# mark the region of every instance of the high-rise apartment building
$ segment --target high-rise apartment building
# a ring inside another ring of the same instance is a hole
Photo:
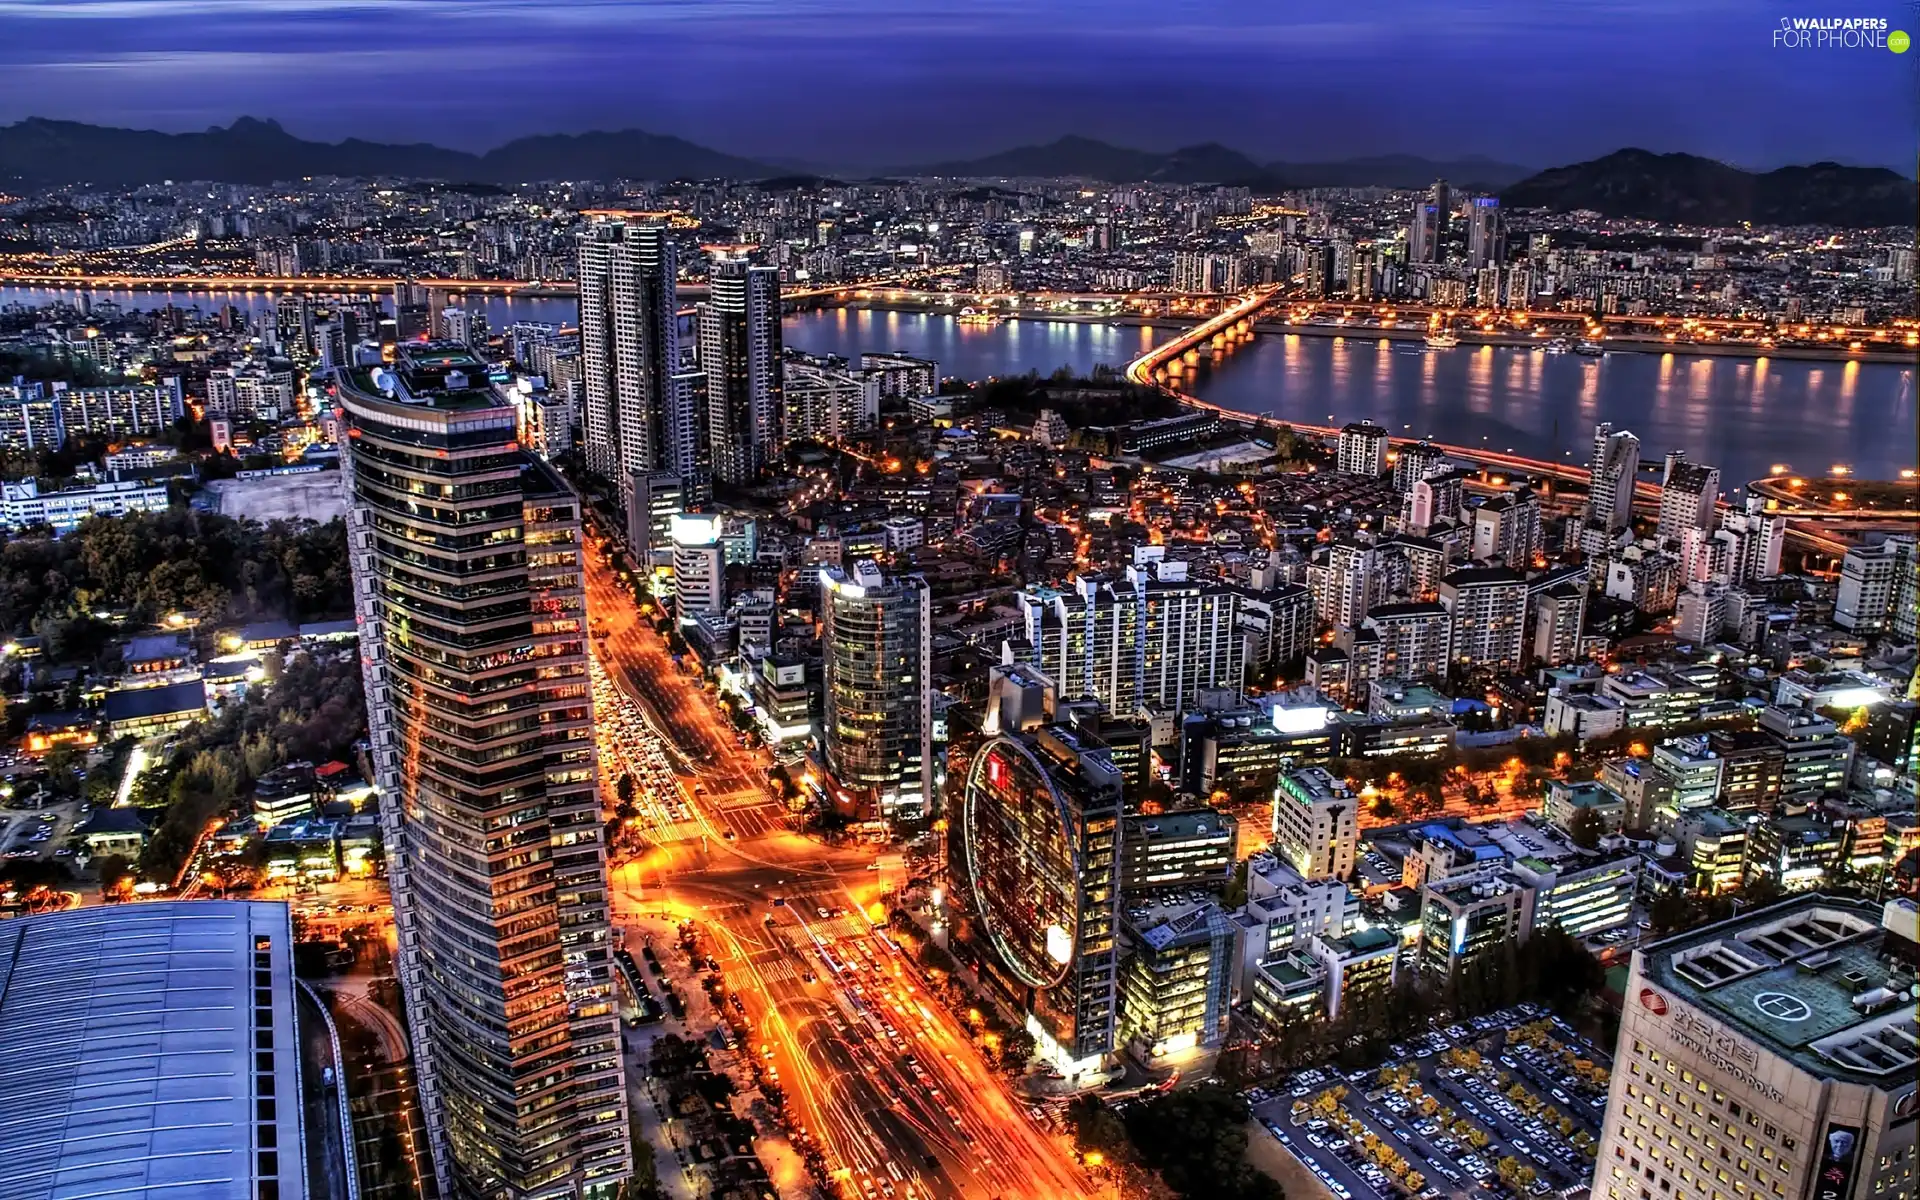
[[[1911,608],[1916,554],[1916,538],[1904,535],[1850,548],[1843,558],[1834,608],[1834,625],[1857,633],[1868,634],[1886,632],[1898,617],[1910,624],[1915,620],[1911,612],[1896,613],[1896,602],[1905,596]]]
[[[1227,586],[1187,580],[1184,564],[1142,557],[1120,580],[1089,574],[1074,579],[1069,590],[1034,589],[1018,597],[1036,665],[1055,682],[1062,698],[1094,697],[1114,715],[1131,715],[1143,707],[1180,711],[1191,707],[1200,688],[1240,688],[1244,678],[1246,639],[1239,625],[1240,594]]]
[[[1531,656],[1545,666],[1559,666],[1573,661],[1580,656],[1588,593],[1582,582],[1560,582],[1537,593],[1530,593],[1531,617]]]
[[[1503,564],[1517,570],[1526,570],[1542,543],[1539,499],[1530,489],[1523,487],[1514,492],[1491,498],[1472,511],[1471,545],[1470,556],[1474,561]]]
[[[1452,619],[1450,654],[1455,671],[1503,674],[1519,671],[1524,665],[1528,589],[1524,577],[1507,567],[1467,568],[1448,575],[1440,584],[1440,600]]]
[[[1679,539],[1684,530],[1692,529],[1711,534],[1714,530],[1720,475],[1718,468],[1686,461],[1684,452],[1672,451],[1666,457],[1661,492],[1656,536],[1662,539]]]
[[[1344,781],[1318,766],[1282,773],[1273,794],[1272,851],[1307,880],[1343,879],[1352,874],[1357,851],[1359,799]]]
[[[489,388],[485,365],[461,345],[433,342],[400,345],[393,368],[354,368],[333,375],[341,419],[352,432],[342,461],[349,498],[349,550],[361,637],[371,748],[398,935],[398,963],[428,1136],[443,1196],[487,1200],[548,1200],[610,1196],[631,1171],[624,1082],[610,958],[608,897],[588,680],[580,502],[550,468],[517,445],[514,406]]]
[[[700,365],[705,375],[708,435],[715,478],[738,486],[752,482],[769,466],[777,463],[783,450],[783,364],[778,269],[751,265],[745,257],[730,254],[715,257],[710,274],[710,295],[698,314]]]
[[[1769,1196],[1779,1200],[1887,1200],[1913,1196],[1916,1028],[1911,996],[1917,961],[1914,902],[1896,899],[1880,908],[1813,894],[1750,912],[1636,949],[1626,984],[1618,1046],[1592,1184],[1595,1200],[1731,1200]]]
[[[870,560],[859,560],[848,570],[830,566],[822,570],[823,742],[827,769],[848,801],[887,821],[917,821],[931,815],[933,758],[930,668],[930,597],[924,581],[915,575],[890,579]]]
[[[1377,678],[1384,680],[1413,680],[1444,677],[1448,671],[1451,619],[1446,607],[1436,602],[1416,602],[1378,606],[1370,610],[1363,625],[1379,637],[1380,669]]]
[[[688,494],[703,494],[706,471],[706,423],[696,395],[680,372],[675,248],[665,225],[597,221],[579,239],[580,380],[582,434],[586,466],[615,486],[625,511],[632,503],[635,475],[667,470],[679,475]]]
[[[1426,477],[1441,466],[1445,460],[1444,451],[1431,443],[1424,440],[1418,443],[1403,446],[1398,453],[1394,463],[1393,482],[1396,491],[1404,496],[1411,492],[1413,484]]]
[[[1347,539],[1339,539],[1328,547],[1325,571],[1316,600],[1316,609],[1321,620],[1344,629],[1357,629],[1378,596],[1378,563],[1374,546]]]
[[[1590,462],[1589,521],[1610,532],[1628,527],[1640,461],[1640,441],[1633,433],[1624,430],[1616,432],[1612,424],[1604,422],[1596,425]]]
[[[1337,467],[1340,472],[1377,478],[1386,470],[1389,436],[1387,430],[1369,422],[1354,422],[1342,427],[1338,442]]]

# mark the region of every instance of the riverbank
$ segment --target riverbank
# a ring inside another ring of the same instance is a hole
[[[1669,342],[1662,339],[1636,339],[1609,337],[1604,343],[1605,353],[1672,355],[1676,357],[1704,357],[1812,361],[1844,361],[1912,365],[1916,356],[1914,350],[1892,347],[1854,351],[1838,346],[1763,347],[1735,342]],[[1385,327],[1258,321],[1252,327],[1256,334],[1308,336],[1366,341],[1425,342],[1428,331],[1424,325]],[[1483,346],[1543,351],[1550,338],[1456,329],[1460,349]]]

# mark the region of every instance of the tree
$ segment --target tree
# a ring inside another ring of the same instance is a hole
[[[1589,850],[1596,849],[1604,832],[1604,821],[1597,811],[1589,807],[1577,807],[1568,823],[1568,836],[1576,846]]]

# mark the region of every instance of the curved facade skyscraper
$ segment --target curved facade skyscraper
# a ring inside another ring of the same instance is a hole
[[[399,962],[424,1113],[443,1195],[480,1200],[528,1200],[610,1196],[631,1169],[619,1035],[612,991],[606,871],[595,777],[578,502],[558,476],[515,444],[515,410],[488,387],[485,365],[454,343],[403,344],[394,368],[338,370],[332,386],[346,428],[351,552],[376,779],[399,939]]]
[[[1051,724],[1029,732],[993,737],[973,757],[966,780],[959,841],[972,903],[995,962],[988,970],[1025,1010],[1042,1058],[1070,1079],[1101,1069],[1115,1048],[1117,1012],[1117,926],[1120,892],[1119,847],[1123,781],[1106,750],[1085,747],[1072,730]]]
[[[839,790],[863,809],[887,821],[924,819],[931,814],[933,772],[930,682],[930,617],[926,584],[918,575],[888,579],[871,560],[860,560],[847,572],[833,566],[822,570],[824,721],[825,762]]]

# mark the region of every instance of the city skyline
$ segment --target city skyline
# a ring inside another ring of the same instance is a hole
[[[555,8],[513,0],[462,0],[420,5],[354,0],[294,7],[195,0],[11,1],[0,6],[13,35],[1,55],[0,120],[37,116],[187,132],[248,114],[280,119],[308,138],[435,142],[477,152],[523,135],[639,127],[784,166],[877,170],[994,152],[1072,134],[1157,150],[1218,140],[1257,157],[1309,161],[1395,153],[1487,158],[1542,168],[1627,147],[1689,152],[1756,169],[1823,160],[1912,170],[1911,62],[1882,50],[1790,49],[1772,44],[1781,15],[1717,1],[1674,8],[1621,2],[1572,14],[1501,2],[1445,13],[1407,4],[1316,5],[1282,19],[1253,16],[1226,4],[1101,6],[1099,22],[1080,0],[1037,7],[945,4],[903,12],[873,0],[826,0],[796,9],[736,0],[664,7],[613,0]],[[475,69],[536,80],[566,77],[568,88],[508,88],[478,95],[467,83]],[[415,85],[408,105],[391,106],[384,90],[403,76]],[[1892,5],[1873,14],[1897,28],[1917,22]],[[1158,72],[1177,86],[1141,89],[1130,82]],[[1298,113],[1339,111],[1339,121],[1299,122]]]

